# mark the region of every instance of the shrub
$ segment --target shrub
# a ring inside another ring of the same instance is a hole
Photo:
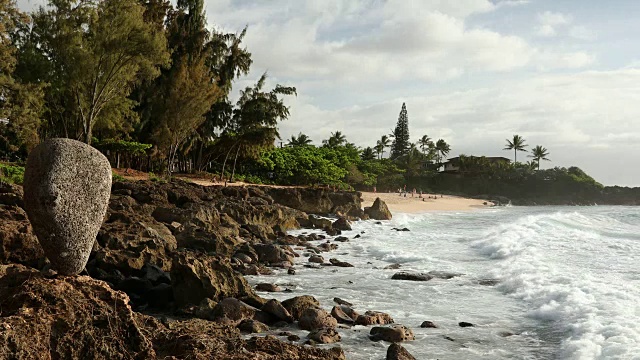
[[[0,181],[8,183],[19,184],[23,184],[24,178],[24,167],[4,164],[0,164]]]

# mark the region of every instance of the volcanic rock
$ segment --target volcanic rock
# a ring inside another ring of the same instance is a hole
[[[386,360],[416,360],[405,348],[400,345],[396,343],[392,343],[389,347],[387,351]]]
[[[309,308],[304,311],[300,317],[298,324],[301,329],[306,330],[312,330],[324,328],[335,328],[337,325],[337,320],[324,310],[319,308]]]
[[[341,340],[341,336],[338,333],[334,328],[322,328],[320,329],[312,330],[307,337],[312,340],[318,343],[327,344],[338,342]]]
[[[398,280],[420,281],[428,281],[434,278],[430,274],[419,273],[399,272],[395,274],[394,274],[391,279]]]
[[[386,313],[374,311],[366,311],[364,315],[360,315],[356,318],[355,325],[364,325],[366,326],[371,325],[382,325],[394,323],[394,321],[392,317]]]
[[[371,219],[378,220],[392,220],[392,215],[387,206],[385,202],[378,197],[374,202],[371,207],[365,207],[364,211]]]
[[[412,340],[416,340],[412,330],[402,325],[394,325],[389,327],[373,327],[370,332],[370,339],[374,341],[379,341],[381,340],[395,343],[405,341]]]
[[[51,262],[53,268],[62,274],[69,275],[79,274],[85,267],[97,235],[105,216],[111,191],[111,166],[106,157],[97,150],[79,141],[68,139],[49,139],[34,148],[28,158],[24,178],[24,198],[25,208],[34,231],[47,257]]]

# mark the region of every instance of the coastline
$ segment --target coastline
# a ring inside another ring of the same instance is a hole
[[[371,206],[374,201],[378,197],[385,202],[392,214],[401,213],[408,213],[412,214],[429,212],[452,211],[469,211],[491,207],[488,205],[484,205],[485,200],[467,198],[448,195],[435,195],[435,200],[433,194],[423,194],[424,201],[417,195],[413,198],[409,192],[406,197],[397,195],[399,193],[384,193],[362,192],[362,207]]]

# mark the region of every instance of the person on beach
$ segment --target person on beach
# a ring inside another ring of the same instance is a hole
[[[373,187],[373,192],[376,193],[377,191],[376,190],[376,186]]]

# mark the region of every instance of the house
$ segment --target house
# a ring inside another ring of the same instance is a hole
[[[460,157],[455,157],[447,159],[449,160],[443,164],[444,168],[441,172],[456,173],[460,171]],[[488,157],[466,156],[465,158],[469,160],[476,160],[482,159],[489,163],[498,163],[502,162],[507,164],[510,163],[510,159],[503,157]]]

